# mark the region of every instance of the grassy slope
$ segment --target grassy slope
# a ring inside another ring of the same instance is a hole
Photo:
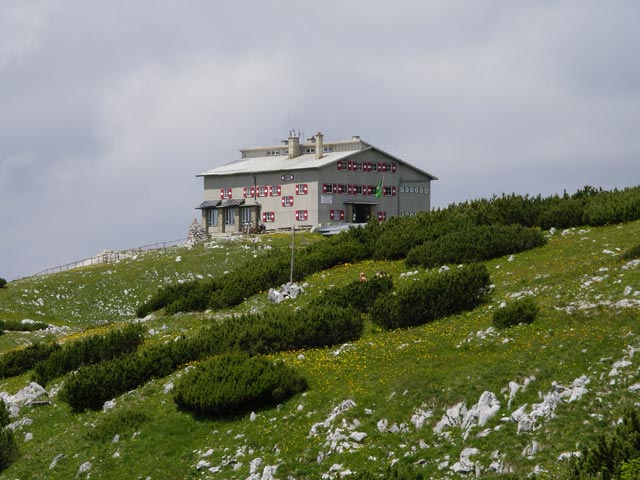
[[[625,225],[572,231],[567,237],[556,234],[544,248],[488,262],[496,290],[489,305],[415,329],[381,332],[370,326],[364,338],[342,349],[322,349],[278,355],[307,374],[311,389],[277,409],[260,411],[255,421],[245,418],[214,421],[195,418],[177,410],[169,394],[163,393],[164,385],[174,377],[150,383],[117,399],[117,407],[111,413],[91,412],[72,416],[67,406],[53,397],[53,406],[35,409],[23,408],[21,415],[33,418],[33,425],[18,429],[21,457],[0,478],[72,478],[82,463],[92,461],[91,478],[248,478],[250,461],[260,457],[266,465],[279,465],[276,478],[318,478],[336,463],[354,471],[367,467],[382,469],[396,459],[414,462],[422,459],[429,476],[445,479],[464,447],[476,447],[481,452],[472,458],[487,468],[495,451],[522,477],[539,465],[549,471],[549,478],[559,478],[566,463],[556,461],[560,453],[573,451],[618,418],[623,407],[638,400],[626,387],[640,380],[636,363],[620,369],[620,376],[608,377],[614,362],[623,358],[628,345],[640,347],[639,296],[624,296],[625,286],[640,291],[640,266],[623,269],[625,262],[603,250],[619,252],[639,243],[640,221]],[[174,253],[152,266],[136,261],[87,273],[70,273],[11,285],[8,292],[0,292],[0,314],[12,318],[30,317],[78,327],[127,318],[135,304],[129,296],[118,294],[129,286],[136,289],[136,299],[143,298],[165,279],[221,271],[220,261],[238,262],[242,251],[208,259],[223,252],[213,248],[188,264],[188,253],[180,253],[184,261],[176,263]],[[590,378],[589,391],[580,400],[558,406],[555,418],[538,422],[537,431],[517,435],[515,423],[500,420],[522,405],[540,402],[539,392],[548,393],[554,380],[566,386],[583,374]],[[448,440],[432,433],[447,407],[464,400],[469,408],[485,390],[495,393],[501,403],[500,411],[483,428],[474,428],[466,439],[454,428]],[[534,325],[517,327],[483,338],[476,333],[491,326],[491,310],[517,292],[533,291],[541,307],[540,318]],[[395,282],[412,281],[399,276],[406,269],[401,262],[367,262],[335,268],[308,278],[308,292],[290,305],[301,304],[322,290],[354,280],[361,269],[370,274],[381,268],[394,275]],[[134,429],[123,429],[120,442],[88,440],[85,436],[114,413],[144,410],[152,419]],[[154,332],[149,341],[169,339],[226,313],[159,317],[147,323]],[[326,435],[340,426],[346,434],[356,420],[361,423],[355,430],[369,434],[358,447],[351,441],[341,454],[333,450],[320,464],[317,456],[330,450]],[[347,398],[357,403],[316,436],[309,435],[312,425],[325,420],[333,408]],[[93,297],[107,288],[112,303],[122,305],[111,318]],[[536,379],[507,406],[508,385],[511,380],[521,384],[530,375]],[[408,426],[404,433],[380,433],[375,425],[381,420]],[[35,317],[32,302],[21,305],[17,302],[47,292],[52,291],[39,309],[44,315]],[[434,413],[418,431],[409,421],[419,407]],[[71,280],[76,297],[57,302],[53,293]],[[28,381],[28,375],[0,383],[0,389],[14,393]],[[195,468],[208,448],[214,453],[203,459],[222,468],[218,474]],[[238,311],[266,307],[266,294],[249,299]],[[521,452],[535,439],[542,449],[530,460]],[[634,308],[618,308],[609,305],[625,298],[635,300]],[[54,469],[48,469],[52,458],[61,453],[65,455]],[[486,426],[493,430],[485,437],[476,436]],[[23,443],[24,433],[33,432],[33,440]],[[15,294],[18,287],[31,297]],[[82,319],[66,314],[83,313]]]

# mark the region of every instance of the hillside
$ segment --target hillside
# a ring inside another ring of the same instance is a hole
[[[521,478],[534,471],[542,478],[561,478],[566,474],[567,458],[616,423],[625,408],[639,401],[635,386],[640,380],[635,353],[640,347],[640,261],[623,261],[619,254],[638,244],[640,221],[598,228],[584,227],[551,232],[547,246],[486,262],[494,287],[490,302],[471,311],[411,329],[384,331],[369,323],[362,339],[332,348],[272,354],[305,374],[310,389],[277,407],[222,421],[200,418],[176,409],[170,391],[181,371],[117,397],[112,409],[75,414],[55,395],[61,381],[47,386],[51,405],[21,408],[15,429],[20,456],[0,478],[239,478],[340,478],[366,469],[382,473],[395,462],[417,464],[429,478],[498,477],[512,473]],[[220,276],[272,248],[287,248],[290,237],[262,236],[259,243],[241,241],[151,253],[119,263],[17,282],[0,291],[0,320],[34,319],[58,326],[42,333],[8,332],[0,338],[3,352],[43,335],[78,339],[87,328],[91,333],[107,330],[115,323],[133,322],[135,308],[161,286],[178,281]],[[302,306],[332,286],[341,286],[357,278],[360,270],[371,276],[380,269],[390,274],[398,285],[431,273],[421,268],[407,268],[403,261],[367,261],[339,266],[307,277],[304,294],[286,303],[291,309]],[[231,310],[164,316],[158,313],[143,319],[147,343],[159,343],[196,332],[200,326],[222,321],[232,312],[247,312],[270,308],[264,291]],[[524,296],[535,296],[541,311],[535,323],[498,331],[491,328],[492,312],[502,303]],[[29,373],[1,381],[0,390],[12,395],[29,383]],[[312,235],[300,235],[298,243],[323,241]]]

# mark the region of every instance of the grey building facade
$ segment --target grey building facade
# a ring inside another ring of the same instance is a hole
[[[303,143],[295,132],[290,132],[289,138],[280,145],[242,149],[240,159],[197,175],[204,178],[204,200],[197,208],[201,210],[203,224],[210,235],[243,231],[262,224],[269,230],[295,227],[302,228],[335,224],[364,223],[372,219],[383,221],[393,216],[413,214],[431,209],[431,182],[437,178],[366,142],[355,136],[346,141],[326,142],[320,132]]]

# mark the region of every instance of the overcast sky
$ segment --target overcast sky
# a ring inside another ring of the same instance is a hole
[[[322,130],[326,141],[348,139],[354,134],[438,177],[431,199],[435,206],[503,193],[570,193],[585,185],[619,188],[640,184],[640,2],[633,0],[519,1],[393,0],[256,1],[154,0],[0,0],[0,276],[9,280],[101,252],[184,238],[203,197],[202,179],[194,175],[239,158],[238,148],[278,143],[294,128],[308,136]]]

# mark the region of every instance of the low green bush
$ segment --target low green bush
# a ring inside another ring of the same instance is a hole
[[[0,471],[3,471],[13,463],[18,456],[18,446],[13,431],[7,428],[2,428],[0,431]]]
[[[629,260],[640,258],[640,244],[631,248],[624,252],[621,256],[622,259]]]
[[[10,413],[4,400],[0,398],[0,428],[6,427],[9,423],[11,423]]]
[[[623,465],[628,464],[626,470],[633,470],[632,462],[640,456],[640,416],[636,410],[630,409],[624,413],[621,423],[617,424],[613,431],[598,436],[595,442],[583,448],[581,456],[573,458],[570,468],[569,478],[578,480],[589,478],[596,478],[605,480],[621,478]]]
[[[307,389],[307,381],[294,369],[281,362],[273,362],[262,356],[251,357],[244,354],[228,354],[205,361],[183,375],[176,385],[173,398],[179,408],[202,415],[218,417],[239,415],[252,410],[282,402],[294,395]]]
[[[429,477],[417,467],[398,462],[392,466],[387,468],[383,475],[369,470],[365,470],[350,477],[355,480],[378,480],[382,479],[389,480],[427,480]]]
[[[513,253],[519,252],[544,245],[547,241],[539,229],[524,227],[520,225],[471,225],[461,229],[445,234],[434,240],[413,248],[407,253],[406,262],[408,266],[420,265],[426,268],[431,268],[446,264],[468,263],[482,261]]]
[[[490,293],[490,279],[488,271],[484,265],[478,264],[471,264],[452,270],[440,272],[435,272],[423,279],[411,281],[399,287],[389,294],[379,296],[376,301],[371,311],[371,319],[376,323],[388,329],[410,327],[424,324],[449,315],[472,309],[486,301]]]
[[[114,329],[103,335],[95,335],[69,343],[54,352],[46,359],[37,364],[34,371],[33,380],[43,386],[51,380],[76,369],[83,365],[98,363],[134,351],[142,344],[144,328],[138,324],[132,324],[120,329]]]
[[[529,324],[534,322],[538,312],[538,308],[534,299],[530,297],[525,297],[506,305],[505,307],[496,309],[493,314],[493,325],[497,328],[501,329],[520,324]]]
[[[5,378],[19,375],[35,367],[40,362],[45,360],[56,351],[60,349],[59,345],[53,342],[49,343],[39,342],[26,347],[10,351],[0,357],[0,378]]]
[[[42,322],[24,323],[17,321],[4,320],[0,320],[0,330],[15,331],[33,331],[42,330],[48,328],[48,324]]]
[[[353,308],[338,308],[331,306],[308,308],[292,312],[287,309],[271,309],[263,313],[233,317],[219,324],[204,328],[199,334],[192,337],[182,337],[173,342],[149,347],[140,351],[94,365],[86,365],[78,369],[76,373],[68,376],[59,394],[75,411],[100,408],[106,400],[139,386],[151,379],[166,376],[184,363],[234,351],[244,352],[252,355],[297,349],[327,346],[356,339],[361,335],[364,325],[361,315]]]
[[[342,287],[334,287],[325,291],[318,297],[312,301],[312,305],[332,305],[343,308],[352,307],[363,313],[368,312],[373,306],[377,297],[381,295],[389,293],[393,288],[393,283],[392,278],[388,275],[382,274],[365,281],[356,280]]]
[[[85,436],[88,440],[102,442],[111,442],[116,434],[121,436],[126,435],[131,435],[143,425],[153,419],[149,414],[139,409],[132,408],[125,410],[114,410],[101,417],[96,424]]]
[[[6,279],[5,279],[1,277],[0,278],[0,288],[5,288],[5,287],[7,283]]]

